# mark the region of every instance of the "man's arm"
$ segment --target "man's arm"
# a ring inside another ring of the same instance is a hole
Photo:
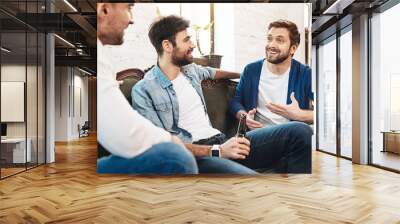
[[[189,65],[196,70],[194,70],[197,76],[200,80],[211,79],[236,79],[240,78],[240,73],[226,71],[210,67],[206,67],[198,65],[193,63],[193,64]]]
[[[298,115],[296,119],[293,120],[302,121],[309,124],[313,124],[314,120],[314,112],[311,110],[303,110],[301,109],[302,112]]]
[[[198,157],[209,156],[210,156],[210,154],[211,146],[205,145],[190,144],[186,143],[188,144],[184,144],[187,149],[192,152],[193,155]]]
[[[244,159],[249,155],[250,147],[250,142],[247,138],[242,138],[232,137],[223,144],[220,147],[221,158],[236,159]],[[185,147],[191,151],[193,155],[197,157],[210,156],[210,154],[211,146],[204,145],[190,144],[185,144]]]
[[[98,110],[98,141],[110,152],[115,155],[126,158],[132,158],[143,152],[155,144],[171,141],[171,135],[162,129],[157,127],[134,110],[132,108],[120,90],[119,85],[117,81],[103,78],[101,75],[98,79]]]
[[[299,116],[299,120],[309,124],[313,124],[314,122],[314,101],[312,100],[310,100],[310,108],[307,110],[301,110],[303,111]]]
[[[226,71],[217,69],[215,73],[214,79],[236,79],[240,78],[240,73]]]

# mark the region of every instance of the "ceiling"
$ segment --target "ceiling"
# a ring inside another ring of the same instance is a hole
[[[351,24],[353,18],[365,13],[370,12],[374,12],[381,6],[390,1],[388,0],[315,0],[313,1],[312,32],[313,44],[316,44],[332,35],[337,31]]]
[[[95,75],[96,71],[96,25],[97,22],[95,9],[97,0],[48,0],[47,6],[44,0],[40,1],[34,0],[0,0],[0,21],[2,33],[2,45],[13,50],[7,56],[7,60],[22,59],[27,55],[29,59],[36,56],[37,46],[39,46],[39,50],[44,47],[41,43],[37,44],[35,38],[37,33],[50,32],[57,34],[55,41],[55,60],[56,66],[71,65],[80,67]],[[28,32],[26,36],[20,33]]]

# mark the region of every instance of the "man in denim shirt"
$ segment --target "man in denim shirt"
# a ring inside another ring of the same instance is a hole
[[[195,47],[186,30],[189,26],[189,22],[177,16],[169,16],[161,18],[152,24],[149,31],[149,37],[159,56],[157,65],[146,74],[145,78],[137,83],[132,90],[133,108],[156,125],[179,137],[185,142],[185,146],[195,155],[199,169],[199,173],[221,173],[254,174],[255,172],[248,168],[271,168],[269,161],[265,162],[257,157],[264,158],[269,158],[268,151],[263,152],[264,145],[266,140],[263,132],[249,133],[249,139],[235,137],[228,139],[218,130],[213,128],[209,120],[200,82],[205,79],[238,78],[239,74],[204,67],[193,64],[192,52]]]

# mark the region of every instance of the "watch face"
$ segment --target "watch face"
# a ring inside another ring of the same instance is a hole
[[[212,157],[219,157],[219,150],[212,150]]]

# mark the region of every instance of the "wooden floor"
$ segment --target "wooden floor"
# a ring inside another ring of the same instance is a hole
[[[351,165],[351,162],[318,152],[313,153],[313,175],[283,175],[271,174],[261,177],[207,177],[203,176],[191,177],[144,177],[109,175],[96,175],[96,140],[92,137],[67,144],[56,144],[56,163],[39,167],[0,181],[0,223],[158,223],[328,223],[400,223],[400,175],[368,166]]]
[[[2,178],[5,177],[21,172],[26,170],[25,166],[24,168],[0,168],[1,170],[1,176]]]

